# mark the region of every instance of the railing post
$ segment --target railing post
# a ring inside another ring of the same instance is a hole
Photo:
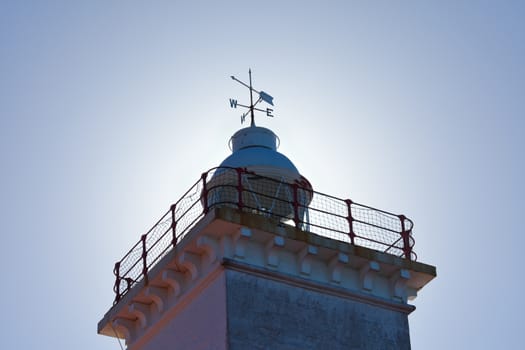
[[[176,215],[176,204],[172,204],[170,208],[171,214],[172,224],[171,222],[172,236],[172,243],[173,247],[175,247],[177,243],[176,226],[177,226]]]
[[[300,223],[299,215],[299,211],[298,192],[298,185],[295,183],[294,182],[292,186],[293,190],[293,201],[294,217],[294,221],[296,228],[299,228],[299,221]]]
[[[147,260],[147,256],[146,241],[147,235],[145,234],[141,236],[142,246],[142,254],[143,266],[142,273],[144,277],[145,281],[145,284],[148,285],[149,283],[148,275]]]
[[[353,227],[353,222],[354,220],[352,215],[351,206],[353,202],[349,199],[346,199],[345,202],[347,205],[347,219],[349,226],[349,232],[350,240],[352,245],[355,245],[355,233]]]
[[[403,242],[403,251],[406,259],[411,260],[411,256],[412,248],[410,245],[410,233],[411,231],[406,229],[405,224],[406,217],[404,215],[400,215],[398,216],[401,222],[401,234]]]
[[[207,214],[209,209],[208,206],[208,193],[206,180],[208,175],[207,171],[206,173],[202,173],[201,177],[202,181],[202,191],[201,195],[203,207],[203,211],[205,215]]]
[[[120,291],[120,284],[121,280],[120,273],[120,261],[115,263],[115,266],[113,271],[116,277],[115,284],[113,289],[115,293],[115,299],[113,304],[115,305],[116,304],[119,302],[121,296]]]
[[[236,168],[237,174],[237,187],[238,197],[238,201],[237,206],[238,204],[238,209],[242,210],[243,208],[243,192],[242,177],[243,169],[241,168]]]

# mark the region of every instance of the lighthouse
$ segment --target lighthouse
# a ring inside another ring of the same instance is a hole
[[[320,191],[303,175],[289,158],[278,151],[279,139],[273,130],[255,125],[254,112],[262,112],[273,118],[273,108],[262,109],[259,104],[264,103],[273,107],[273,97],[252,87],[251,71],[248,85],[232,77],[250,90],[250,103],[245,105],[230,100],[231,108],[246,108],[241,120],[250,117],[250,125],[235,132],[230,139],[231,154],[214,168],[203,172],[181,197],[166,209],[157,221],[113,267],[115,276],[113,304],[98,323],[98,333],[123,340],[129,350],[154,350],[323,349],[410,349],[408,315],[416,309],[410,303],[421,289],[437,275],[435,267],[418,261],[414,250],[413,223],[407,216],[393,213]]]

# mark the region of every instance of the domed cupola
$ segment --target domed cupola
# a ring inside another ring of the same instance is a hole
[[[236,168],[240,167],[248,169],[262,175],[269,176],[273,176],[292,182],[300,178],[300,174],[294,164],[285,156],[277,151],[280,142],[278,137],[270,129],[254,126],[238,130],[230,139],[230,147],[233,153],[221,163],[220,167],[231,167]]]
[[[278,152],[279,138],[269,129],[253,125],[236,132],[230,139],[230,147],[233,153],[225,159],[216,170],[207,184],[208,191],[207,200],[210,207],[223,205],[237,207],[239,200],[238,190],[240,182],[243,189],[242,198],[242,206],[252,212],[262,213],[276,217],[284,221],[293,219],[295,214],[294,199],[299,203],[298,214],[302,222],[308,221],[304,218],[313,194],[312,187],[307,179],[301,175],[293,163],[284,155]]]

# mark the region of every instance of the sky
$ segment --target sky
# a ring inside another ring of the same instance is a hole
[[[97,323],[113,303],[113,265],[203,173],[229,156],[228,139],[241,126],[239,110],[230,109],[228,98],[248,102],[247,90],[229,78],[232,74],[246,81],[248,68],[252,68],[254,86],[274,96],[274,118],[257,116],[256,124],[270,128],[281,138],[280,152],[288,156],[317,191],[409,216],[414,222],[415,249],[421,262],[437,266],[438,277],[425,287],[413,302],[418,309],[409,316],[412,349],[515,349],[523,347],[524,313],[523,233],[525,150],[525,3],[521,1],[216,1],[0,1],[0,216],[2,281],[0,291],[2,349],[120,349],[116,339],[96,334]]]

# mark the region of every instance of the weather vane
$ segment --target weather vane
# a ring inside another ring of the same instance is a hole
[[[264,109],[256,108],[257,104],[263,101],[273,106],[273,97],[263,91],[258,91],[253,88],[252,85],[251,69],[249,69],[249,85],[241,81],[232,75],[231,78],[246,87],[250,90],[250,106],[239,104],[237,100],[231,98],[229,99],[231,108],[237,108],[237,106],[243,107],[249,110],[241,115],[241,124],[244,123],[246,117],[250,114],[251,120],[251,126],[255,126],[254,117],[254,111],[258,111],[263,112],[269,117],[275,117],[272,115],[273,109],[268,108]],[[253,92],[257,93],[259,97],[255,103],[253,101]]]

